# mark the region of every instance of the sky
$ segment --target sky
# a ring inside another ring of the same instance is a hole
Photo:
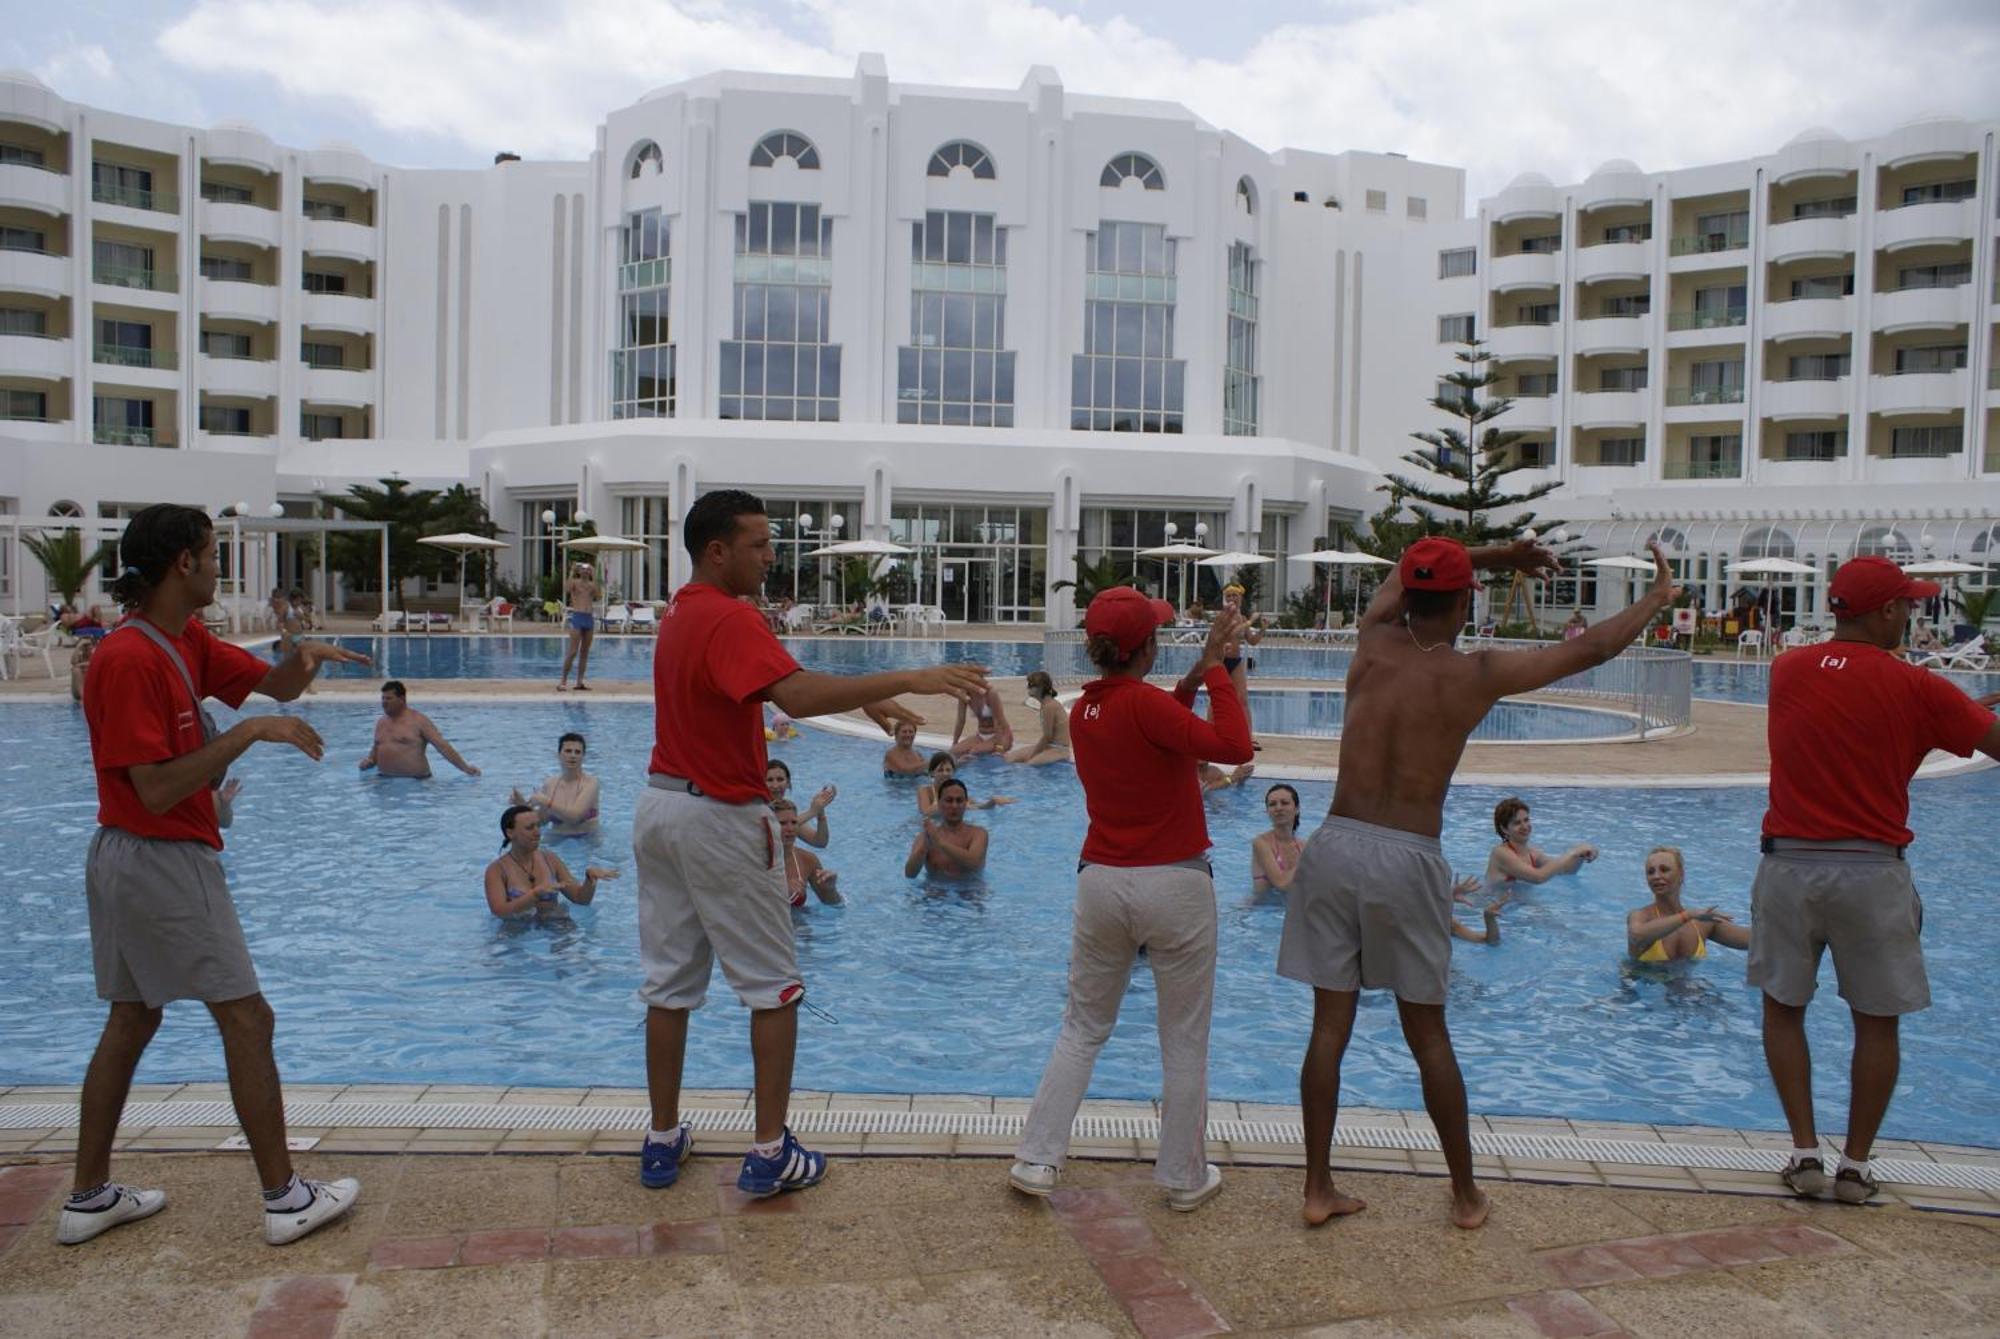
[[[1924,114],[2000,120],[2000,0],[1323,0],[594,0],[0,0],[0,66],[27,69],[71,101],[186,125],[246,120],[285,145],[350,142],[381,163],[415,167],[481,167],[503,148],[532,158],[585,158],[604,114],[664,85],[722,68],[848,76],[860,52],[882,52],[892,81],[1014,88],[1033,63],[1053,66],[1070,91],[1172,100],[1265,148],[1390,151],[1467,168],[1469,204],[1529,169],[1571,183],[1614,156],[1654,171],[1770,153],[1810,125],[1868,137]]]

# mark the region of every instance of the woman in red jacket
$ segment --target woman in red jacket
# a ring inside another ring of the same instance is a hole
[[[1156,628],[1174,617],[1170,606],[1125,586],[1099,593],[1086,613],[1087,651],[1103,676],[1086,686],[1070,715],[1074,763],[1085,793],[1090,827],[1081,853],[1065,1018],[1026,1122],[1009,1183],[1026,1194],[1047,1195],[1054,1189],[1095,1061],[1115,1023],[1137,952],[1144,947],[1155,977],[1164,1079],[1157,1179],[1167,1190],[1170,1208],[1191,1212],[1221,1189],[1220,1171],[1205,1161],[1207,1051],[1215,978],[1217,919],[1198,766],[1202,760],[1242,764],[1252,757],[1248,716],[1223,665],[1224,649],[1244,632],[1243,617],[1227,609],[1217,615],[1199,661],[1172,694],[1144,682],[1157,656]],[[1210,701],[1209,721],[1190,710],[1197,686],[1206,686]]]

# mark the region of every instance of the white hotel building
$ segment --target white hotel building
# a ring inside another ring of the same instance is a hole
[[[1180,539],[1280,556],[1304,551],[1381,506],[1380,474],[1438,414],[1425,403],[1467,328],[1490,341],[1536,470],[1566,487],[1540,505],[1599,552],[1627,552],[1658,531],[1719,604],[1726,558],[1789,555],[1824,567],[1859,550],[2000,560],[2000,289],[1996,289],[1995,125],[1927,121],[1863,143],[1811,132],[1764,159],[1653,175],[1616,161],[1567,189],[1527,176],[1466,217],[1463,171],[1386,154],[1262,150],[1175,105],[1070,94],[1040,66],[1012,91],[891,85],[879,57],[864,57],[850,80],[724,73],[667,87],[607,116],[590,160],[453,171],[388,169],[342,146],[290,150],[247,127],[181,128],[70,104],[26,75],[0,76],[0,513],[112,520],[156,499],[310,513],[316,497],[395,473],[419,486],[473,485],[514,542],[504,562],[519,575],[545,571],[578,511],[653,548],[613,566],[622,594],[657,597],[685,575],[678,517],[701,491],[747,486],[769,501],[784,556],[773,585],[817,599],[817,564],[798,555],[830,539],[885,538],[913,546],[896,598],[941,605],[954,620],[1070,623],[1074,561]],[[40,572],[0,544],[0,608],[39,602]],[[1589,584],[1552,595],[1616,605],[1623,593]],[[1278,563],[1264,586],[1302,584],[1302,564]],[[1817,579],[1787,590],[1795,608],[1817,610]],[[267,540],[288,583],[311,573]]]

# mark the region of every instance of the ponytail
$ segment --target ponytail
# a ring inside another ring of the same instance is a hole
[[[125,610],[136,608],[163,580],[182,554],[200,551],[214,529],[208,515],[199,509],[184,505],[163,503],[146,507],[131,518],[118,545],[119,570],[110,587],[111,597]]]

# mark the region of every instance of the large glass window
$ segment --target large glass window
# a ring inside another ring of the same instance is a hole
[[[1963,428],[1957,424],[1919,427],[1899,427],[1892,430],[1889,455],[1894,458],[1939,458],[1955,455],[1963,451]]]
[[[146,169],[105,162],[92,162],[93,200],[142,209],[153,209],[156,203],[153,194],[153,173]]]
[[[1438,343],[1469,343],[1475,338],[1475,317],[1470,313],[1443,315],[1438,318]]]
[[[254,282],[253,265],[247,260],[204,256],[199,259],[200,274],[204,279],[233,282]]]
[[[1442,250],[1438,253],[1439,261],[1439,278],[1470,276],[1476,273],[1476,249],[1471,247]]]
[[[673,515],[667,494],[645,494],[620,497],[620,535],[647,545],[646,552],[627,552],[606,555],[611,576],[609,589],[626,600],[659,601],[669,598],[668,579]]]
[[[248,436],[251,431],[251,411],[248,407],[204,405],[198,410],[201,432],[214,435]]]
[[[752,201],[747,212],[736,217],[733,338],[722,343],[720,417],[726,419],[838,421],[841,347],[831,342],[830,309],[832,219],[824,218],[817,204]]]
[[[1199,566],[1187,559],[1140,558],[1139,551],[1175,543],[1198,543],[1214,549],[1227,530],[1227,512],[1086,506],[1082,509],[1079,553],[1086,562],[1095,563],[1109,556],[1117,573],[1154,595],[1174,601],[1179,608],[1198,597],[1211,609],[1219,601],[1221,581],[1217,568]],[[1166,526],[1171,521],[1176,528],[1171,541]]]
[[[42,391],[9,389],[0,392],[0,419],[23,421],[47,421],[48,416],[47,393]]]
[[[657,208],[631,213],[623,230],[619,279],[619,340],[613,352],[612,418],[674,416],[676,401],[675,350],[668,321],[671,286],[671,223]]]
[[[1258,265],[1252,248],[1243,242],[1232,243],[1228,256],[1228,303],[1223,418],[1225,435],[1258,435],[1260,423],[1258,360],[1259,303],[1258,298]]]
[[[1006,230],[985,213],[931,211],[913,225],[910,345],[898,349],[898,423],[1012,427],[1014,419],[1015,353],[1005,350]]]
[[[1046,512],[1044,508],[927,503],[897,503],[892,510],[890,539],[915,551],[898,559],[882,573],[888,583],[884,597],[891,603],[937,606],[953,622],[1038,622],[1044,619],[1047,581]]]
[[[519,512],[520,521],[517,532],[520,537],[522,582],[532,591],[540,589],[546,577],[562,570],[564,553],[560,543],[574,534],[577,528],[574,517],[577,506],[574,494],[566,497],[520,500]],[[541,516],[545,511],[553,514],[553,522],[545,522]]]
[[[860,498],[762,496],[771,529],[775,560],[765,575],[764,594],[770,600],[788,598],[807,605],[836,603],[845,593],[849,600],[863,597],[866,591],[842,590],[842,559],[830,556],[808,557],[810,551],[859,536]]]
[[[1072,429],[1105,431],[1181,432],[1183,427],[1185,362],[1172,356],[1176,289],[1176,244],[1159,224],[1106,222],[1085,240],[1087,257],[1084,352],[1073,357]]]

